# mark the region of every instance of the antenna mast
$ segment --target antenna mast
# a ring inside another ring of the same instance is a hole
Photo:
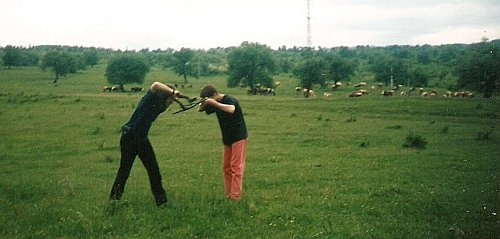
[[[312,46],[311,32],[310,15],[310,0],[307,0],[307,46],[310,47]]]

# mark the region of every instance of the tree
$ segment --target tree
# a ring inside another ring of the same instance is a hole
[[[325,66],[324,62],[321,58],[317,57],[308,57],[294,69],[294,73],[300,80],[301,86],[309,90],[313,87],[314,84],[319,84],[323,86],[325,85]],[[308,92],[305,97],[309,96]]]
[[[118,56],[110,60],[107,66],[105,75],[107,79],[110,84],[119,84],[121,87],[124,84],[133,83],[137,83],[141,84],[144,83],[145,77],[150,69],[149,65],[146,63],[145,59],[139,56],[126,54]]]
[[[418,66],[413,68],[408,72],[408,78],[411,79],[412,82],[411,82],[413,86],[422,87],[424,87],[428,85],[429,79],[430,78],[428,72],[426,71],[424,67]],[[401,84],[403,83],[398,83]]]
[[[99,60],[98,54],[96,50],[95,49],[91,49],[83,52],[83,56],[84,64],[93,67],[98,64]]]
[[[391,83],[396,84],[405,84],[408,76],[407,71],[408,66],[405,66],[404,61],[400,59],[390,56],[383,54],[381,54],[373,58],[373,62],[370,70],[375,74],[375,81],[382,82],[386,85],[390,85]],[[393,82],[390,82],[392,78]]]
[[[186,83],[188,83],[187,78],[188,75],[193,75],[193,69],[194,66],[191,61],[194,56],[194,52],[191,49],[187,48],[181,48],[181,50],[174,53],[173,54],[174,59],[173,69],[175,73],[181,76],[183,76],[185,84]]]
[[[77,61],[75,57],[74,57],[68,53],[62,51],[54,50],[47,53],[43,56],[41,66],[42,70],[49,68],[51,68],[55,75],[54,84],[56,83],[61,76],[65,76],[69,73],[75,73],[78,69],[77,65]]]
[[[24,66],[37,66],[39,61],[39,56],[36,54],[27,50],[23,50],[21,53],[21,65]]]
[[[468,88],[472,90],[476,90],[482,92],[485,98],[490,98],[493,96],[493,92],[498,91],[499,87],[500,61],[499,46],[493,43],[489,43],[487,39],[483,39],[482,43],[473,44],[460,62],[464,63],[458,66],[458,74],[459,78],[458,83],[458,87]]]
[[[4,48],[3,63],[6,67],[7,65],[10,70],[11,66],[17,66],[21,65],[21,53],[20,49],[12,46],[7,46]]]
[[[257,84],[261,84],[271,88],[274,85],[273,78],[276,68],[276,64],[272,54],[272,50],[267,46],[256,43],[252,43],[244,42],[238,47],[231,50],[227,56],[228,68],[228,73],[229,75],[227,83],[228,87],[234,87],[243,84],[250,87],[253,92]]]
[[[326,75],[327,79],[333,80],[335,84],[336,83],[341,80],[346,80],[350,78],[350,77],[354,72],[356,68],[356,65],[350,60],[348,60],[339,56],[334,55],[330,55],[326,57]]]

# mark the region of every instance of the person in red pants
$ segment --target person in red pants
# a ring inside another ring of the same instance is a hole
[[[244,118],[243,113],[238,101],[232,96],[219,93],[213,85],[205,85],[200,92],[200,97],[205,101],[199,106],[198,111],[203,112],[209,115],[215,112],[221,129],[223,145],[223,166],[224,186],[225,196],[229,199],[237,201],[241,199],[243,177],[245,164],[247,139],[248,135]]]

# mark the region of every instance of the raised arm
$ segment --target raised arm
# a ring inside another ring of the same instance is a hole
[[[160,82],[155,82],[151,85],[150,89],[152,93],[155,93],[159,91],[165,92],[167,93],[176,95],[180,92],[171,88],[167,85]]]
[[[214,99],[210,98],[206,98],[208,99],[205,99],[204,104],[210,105],[215,107],[222,111],[232,114],[235,110],[235,106],[233,105],[228,104],[224,104],[219,102]]]

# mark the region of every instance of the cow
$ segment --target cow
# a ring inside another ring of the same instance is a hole
[[[275,96],[276,95],[274,89],[272,88],[262,88],[264,89],[260,89],[259,92],[260,95],[271,95]]]
[[[103,92],[123,92],[125,91],[123,85],[118,85],[120,86],[104,86],[103,88]]]
[[[356,84],[353,86],[357,88],[362,87],[366,85],[366,82],[361,82]]]
[[[363,94],[364,95],[368,95],[369,93],[369,91],[365,89],[360,89],[362,90],[357,91]]]
[[[316,97],[315,92],[313,90],[309,89],[303,89],[303,93],[304,97],[308,98],[309,97]]]
[[[143,90],[143,88],[141,87],[131,87],[131,92],[139,92]]]
[[[341,82],[335,82],[337,83],[332,84],[331,89],[334,90],[340,87],[342,84]]]
[[[394,92],[393,90],[383,90],[382,93],[383,96],[393,96]]]
[[[111,90],[113,92],[124,92],[125,90],[123,86],[124,85],[121,85],[117,86],[113,86]]]
[[[358,91],[354,91],[356,92],[352,92],[349,96],[350,97],[359,97],[363,96],[363,93],[362,93]]]
[[[257,85],[256,87],[252,89],[248,89],[247,94],[250,95],[258,95],[256,94],[263,95],[276,95],[276,94],[273,88],[261,88],[260,85]]]

